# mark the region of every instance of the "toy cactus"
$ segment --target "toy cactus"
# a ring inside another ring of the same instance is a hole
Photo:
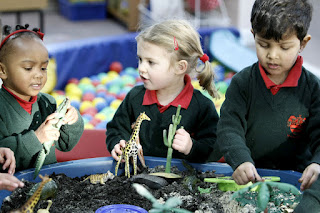
[[[163,130],[163,136],[164,144],[168,147],[167,158],[166,166],[165,171],[166,173],[170,173],[171,169],[172,152],[173,152],[172,146],[173,140],[177,127],[180,123],[181,119],[180,111],[181,109],[181,105],[179,105],[177,109],[176,114],[172,116],[172,122],[174,123],[169,125],[168,136],[167,135],[167,130]]]

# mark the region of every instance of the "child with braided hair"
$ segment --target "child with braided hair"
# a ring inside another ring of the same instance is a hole
[[[16,161],[16,170],[21,170],[34,167],[38,154],[43,148],[42,144],[47,141],[56,141],[49,154],[46,158],[44,164],[56,163],[55,148],[64,151],[70,151],[78,142],[82,134],[84,127],[83,121],[78,111],[70,105],[64,118],[64,125],[58,130],[51,125],[58,121],[55,117],[56,103],[55,99],[50,95],[40,92],[47,80],[47,67],[49,60],[48,52],[42,41],[43,35],[38,29],[28,30],[28,25],[23,26],[17,25],[15,31],[11,31],[11,27],[7,25],[3,27],[3,38],[0,47],[0,77],[3,83],[0,93],[0,147],[6,147],[11,149],[14,153]]]
[[[152,120],[141,124],[140,139],[144,154],[149,156],[166,157],[167,153],[167,148],[164,144],[163,139],[163,130],[168,128],[172,121],[172,117],[176,112],[178,105],[182,105],[180,114],[182,118],[175,135],[172,146],[174,150],[173,157],[188,160],[192,162],[205,162],[214,149],[216,138],[216,126],[219,118],[213,102],[198,90],[193,88],[189,74],[195,71],[198,72],[198,78],[201,86],[213,97],[217,97],[217,92],[214,85],[214,74],[208,56],[204,54],[201,46],[199,34],[196,31],[187,21],[181,20],[167,20],[152,26],[144,30],[136,37],[137,45],[137,53],[139,60],[138,70],[143,83],[143,85],[135,86],[127,95],[115,114],[112,121],[107,124],[107,137],[106,141],[108,150],[111,152],[113,158],[118,161],[119,157],[122,153],[121,149],[129,138],[132,131],[131,126],[142,111]],[[179,129],[180,125],[184,128]]]

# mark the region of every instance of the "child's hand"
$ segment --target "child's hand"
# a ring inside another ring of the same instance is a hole
[[[0,190],[4,190],[3,189],[11,191],[15,190],[18,187],[23,187],[24,185],[24,183],[22,182],[14,176],[9,174],[4,173],[0,173]]]
[[[5,170],[9,167],[8,172],[11,176],[12,175],[15,173],[16,163],[14,153],[11,149],[7,148],[2,148],[1,146],[0,151],[0,163],[3,164],[2,169]]]
[[[232,176],[235,181],[238,185],[244,185],[250,182],[250,181],[254,182],[258,181],[262,181],[262,180],[255,167],[251,162],[247,162],[240,164],[235,171],[234,171]]]
[[[117,161],[119,160],[119,156],[123,155],[122,154],[121,148],[124,148],[126,144],[126,141],[124,140],[120,140],[120,142],[114,146],[113,150],[111,152],[111,156]],[[123,162],[126,160],[122,159],[122,163]]]
[[[301,182],[300,190],[303,191],[306,189],[308,189],[312,184],[314,182],[317,180],[320,172],[320,165],[316,163],[312,163],[304,170],[302,176],[299,180],[300,184]]]
[[[71,125],[75,123],[78,119],[78,115],[77,111],[74,107],[69,104],[71,103],[69,103],[67,111],[65,116],[63,120],[63,123],[66,124]]]
[[[193,143],[189,133],[184,129],[178,129],[176,132],[174,139],[173,138],[172,148],[186,155],[187,155],[190,153]]]
[[[56,113],[53,113],[46,118],[46,119],[39,127],[35,132],[36,135],[38,139],[42,144],[47,141],[58,140],[60,136],[60,134],[59,130],[53,127],[54,126],[52,125],[57,123],[59,119],[55,119]]]

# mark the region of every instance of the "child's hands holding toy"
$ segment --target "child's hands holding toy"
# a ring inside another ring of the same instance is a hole
[[[253,182],[262,181],[262,179],[258,173],[254,165],[250,162],[245,162],[241,164],[240,164],[233,173],[232,176],[235,182],[239,185],[244,185],[250,182],[251,181]]]
[[[78,115],[77,111],[74,107],[69,104],[71,103],[69,103],[67,111],[65,116],[63,120],[63,123],[66,124],[71,125],[75,123],[78,119]]]
[[[303,191],[306,189],[310,188],[311,184],[317,180],[320,172],[320,165],[316,163],[312,163],[304,170],[302,176],[299,180],[300,184],[301,182],[300,190]]]
[[[1,146],[0,151],[0,162],[3,166],[2,167],[3,170],[7,170],[5,169],[9,168],[8,171],[9,174],[12,175],[15,173],[16,163],[14,153],[11,149],[7,148],[2,148]]]
[[[123,155],[122,154],[122,150],[120,150],[126,146],[126,141],[124,140],[120,140],[120,142],[114,146],[113,150],[111,152],[111,156],[117,161],[119,160],[119,156]],[[126,160],[122,159],[123,162]]]
[[[39,127],[35,132],[36,135],[38,139],[42,144],[47,141],[58,140],[60,136],[60,131],[52,125],[55,124],[60,120],[56,118],[55,119],[56,113],[51,113],[46,119]]]
[[[0,173],[0,190],[6,190],[13,191],[18,187],[23,187],[24,185],[24,183],[22,182],[14,176],[10,174],[4,173]]]
[[[186,155],[187,155],[190,153],[193,143],[189,133],[185,130],[186,129],[181,128],[176,131],[176,133],[174,139],[173,138],[172,148]]]

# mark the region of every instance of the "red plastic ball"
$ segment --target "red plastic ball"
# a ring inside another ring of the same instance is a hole
[[[123,70],[123,67],[121,63],[117,61],[113,61],[115,62],[112,62],[109,68],[110,71],[115,71],[119,73]]]
[[[68,80],[68,83],[72,83],[77,84],[79,83],[79,80],[76,78],[72,78]]]

